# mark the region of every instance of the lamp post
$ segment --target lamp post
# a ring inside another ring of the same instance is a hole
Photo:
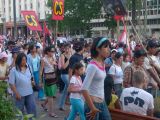
[[[14,37],[16,40],[17,36],[17,32],[16,19],[16,0],[13,0],[13,10],[14,22]]]

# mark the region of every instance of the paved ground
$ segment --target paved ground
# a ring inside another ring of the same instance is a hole
[[[47,112],[42,109],[41,104],[40,102],[37,102],[37,116],[38,116],[37,120],[64,120],[64,117],[68,114],[69,110],[69,106],[66,105],[66,111],[60,111],[58,108],[58,103],[59,97],[55,98],[54,99],[54,110],[55,112],[58,116],[58,118],[49,117]]]
[[[58,93],[57,98],[54,98],[54,108],[55,112],[58,116],[58,118],[49,117],[47,112],[42,109],[42,107],[40,107],[40,103],[38,101],[37,104],[37,112],[38,116],[37,120],[64,120],[65,116],[67,116],[70,110],[69,109],[70,106],[68,105],[66,105],[65,109],[67,110],[65,111],[60,111],[58,108],[59,95],[60,96]],[[80,120],[78,118],[75,120]]]

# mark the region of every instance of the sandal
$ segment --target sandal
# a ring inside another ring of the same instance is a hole
[[[42,107],[44,111],[48,111],[48,110],[43,103],[42,105],[41,103],[41,107]]]

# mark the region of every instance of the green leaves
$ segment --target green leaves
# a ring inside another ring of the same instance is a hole
[[[12,98],[6,97],[7,83],[5,82],[0,82],[0,120],[13,120],[15,117],[15,108],[11,99]]]
[[[59,22],[59,26],[58,26],[60,31],[64,31],[68,30],[70,31],[83,30],[87,30],[87,29],[89,25],[90,20],[98,17],[99,16],[100,16],[102,4],[101,4],[100,0],[65,0],[65,15],[64,20]],[[53,23],[55,26],[55,21],[54,21],[50,19],[52,17],[50,17],[47,19],[49,23],[49,26],[53,26]],[[49,0],[48,2],[48,6],[52,9],[52,8],[50,7],[52,3],[51,1],[53,0]]]

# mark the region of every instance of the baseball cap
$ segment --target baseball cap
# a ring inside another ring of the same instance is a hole
[[[2,52],[1,54],[0,52],[0,59],[4,58],[8,58],[8,54],[7,56],[6,52]]]
[[[146,56],[146,54],[145,50],[141,49],[137,50],[135,50],[134,53],[134,57],[137,58],[144,56]]]
[[[147,44],[147,48],[154,48],[158,46],[157,41],[155,40],[149,40]]]
[[[113,49],[112,48],[111,53],[114,52],[118,52],[118,50],[117,49]]]

